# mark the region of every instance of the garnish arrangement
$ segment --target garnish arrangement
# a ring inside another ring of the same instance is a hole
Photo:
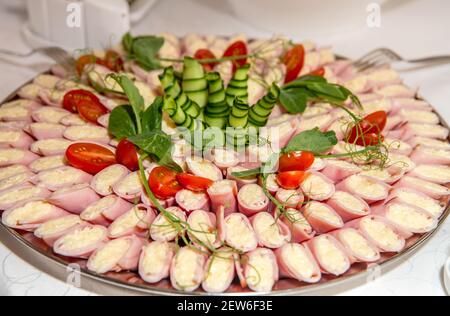
[[[87,259],[87,269],[98,274],[126,271],[136,272],[146,283],[155,284],[169,278],[174,289],[186,292],[201,290],[213,293],[225,293],[235,281],[252,291],[269,293],[280,278],[295,279],[302,283],[319,283],[326,274],[340,276],[347,273],[354,262],[368,263],[379,262],[382,253],[401,252],[410,236],[433,231],[449,194],[446,184],[450,181],[448,131],[443,128],[427,103],[416,100],[413,92],[403,85],[394,70],[382,68],[358,74],[349,63],[336,60],[329,49],[317,49],[309,43],[297,44],[281,37],[262,42],[191,35],[181,41],[173,36],[133,36],[126,33],[121,46],[98,55],[86,54],[78,56],[73,78],[54,67],[52,75],[42,75],[19,92],[20,99],[0,107],[0,206],[3,223],[12,228],[33,233],[61,256]]]

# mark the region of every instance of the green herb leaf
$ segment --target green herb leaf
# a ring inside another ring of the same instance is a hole
[[[164,38],[160,37],[152,36],[143,36],[135,38],[132,44],[131,54],[141,67],[148,71],[162,68],[161,67],[161,64],[157,56],[164,43]]]
[[[336,135],[334,131],[324,132],[320,131],[319,128],[316,128],[311,130],[305,131],[295,136],[284,149],[283,152],[303,151],[307,151],[311,152],[315,154],[321,154],[333,148],[338,142]]]
[[[243,179],[253,177],[258,175],[262,173],[262,168],[254,168],[256,169],[252,169],[239,172],[232,172],[231,175],[236,178],[241,179]]]
[[[126,33],[123,37],[122,40],[122,44],[124,48],[128,53],[132,53],[132,48],[134,39],[130,33]]]
[[[132,107],[129,105],[120,106],[115,108],[111,113],[109,120],[109,124],[108,129],[111,134],[115,137],[120,140],[136,135],[136,126],[135,122],[136,120],[133,111]]]
[[[316,76],[306,75],[308,76],[303,76],[289,83],[284,86],[285,89],[300,87],[304,87],[309,83],[327,83],[327,80],[324,78],[320,76]]]
[[[324,97],[325,96],[329,96],[333,98],[342,102],[346,101],[348,99],[349,95],[346,91],[342,90],[340,86],[338,85],[331,84],[327,83],[321,83],[317,82],[315,83],[309,83],[307,84],[307,88]]]
[[[162,114],[163,100],[161,97],[157,97],[153,103],[153,104],[149,106],[142,116],[142,124],[143,132],[147,132],[155,130],[161,130],[162,126],[163,115]]]
[[[308,97],[304,93],[303,89],[282,89],[280,93],[279,99],[284,108],[291,114],[303,113],[307,106]]]

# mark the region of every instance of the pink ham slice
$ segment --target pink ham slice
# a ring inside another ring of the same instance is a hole
[[[237,166],[239,164],[240,160],[239,154],[236,151],[224,148],[218,148],[213,150],[212,157],[212,162],[218,167],[222,170],[226,170],[229,168]]]
[[[44,188],[34,186],[30,184],[24,184],[24,185],[6,190],[0,193],[0,210],[7,210],[16,206],[19,206],[26,202],[30,200],[40,199],[44,199],[48,198],[51,194],[51,192]]]
[[[33,123],[28,126],[29,132],[38,140],[53,139],[62,138],[65,130],[66,128],[64,125],[52,123]]]
[[[89,124],[89,123],[83,120],[79,115],[75,114],[70,114],[66,116],[65,116],[61,119],[59,123],[66,127],[69,126],[84,126]]]
[[[397,84],[399,85],[389,85],[384,87],[379,90],[376,91],[377,93],[389,98],[413,98],[417,95],[417,90],[414,90],[407,87],[403,85]]]
[[[395,188],[390,194],[387,200],[388,201],[395,199],[407,203],[412,204],[424,210],[431,214],[436,218],[439,218],[442,214],[445,208],[446,204],[440,201],[436,200],[421,192],[410,188]]]
[[[323,174],[336,183],[348,177],[361,172],[361,168],[354,164],[343,160],[329,160],[326,165],[322,172]]]
[[[169,208],[173,206],[175,206],[176,202],[174,197],[166,199],[165,200],[157,199],[160,205],[165,208]],[[145,205],[155,208],[157,208],[151,200],[150,200],[145,192],[143,192],[141,196],[142,203]]]
[[[168,278],[170,275],[170,270],[171,264],[176,252],[177,246],[175,243],[172,243],[160,241],[154,241],[143,247],[140,258],[139,263],[139,274],[143,280],[147,282],[152,284],[157,283],[164,279]]]
[[[104,127],[91,125],[87,125],[85,126],[73,126],[67,127],[64,133],[64,137],[72,141],[86,141],[97,142],[103,144],[108,144],[111,140],[108,134],[108,130]]]
[[[336,211],[326,204],[318,202],[310,201],[304,208],[303,213],[306,219],[316,232],[320,233],[320,234],[329,232],[336,229],[342,228],[344,225],[343,221]]]
[[[250,184],[243,186],[240,190],[238,194],[238,204],[240,212],[248,216],[251,216],[255,214],[260,212],[264,212],[268,210],[269,200],[260,186],[256,184]]]
[[[76,215],[68,215],[59,218],[47,221],[39,226],[34,232],[35,236],[41,239],[48,245],[52,248],[56,241],[63,236],[76,229],[82,226],[89,226],[89,224],[82,221],[80,217]]]
[[[138,172],[134,172],[129,174],[120,181],[113,186],[113,190],[115,194],[122,198],[133,202],[138,201],[143,191],[140,176]]]
[[[7,167],[13,165],[19,164],[24,165],[28,165],[34,161],[39,158],[39,156],[27,150],[23,150],[19,149],[10,148],[8,149],[0,149],[0,167]]]
[[[369,177],[374,179],[388,184],[392,184],[396,182],[403,177],[405,173],[405,169],[391,166],[392,168],[388,167],[388,168],[381,169],[376,167],[372,169],[364,170],[360,173],[360,175]],[[402,166],[397,166],[400,167]]]
[[[319,282],[322,276],[318,265],[309,249],[300,244],[293,243],[289,243],[276,250],[275,253],[280,271],[282,277],[295,279],[307,283],[315,283]]]
[[[301,185],[301,188],[305,196],[313,200],[320,201],[324,201],[328,199],[333,195],[335,191],[335,187],[332,180],[322,174],[318,172],[310,172],[308,176]]]
[[[327,201],[327,204],[336,211],[343,220],[345,222],[358,218],[366,216],[370,214],[370,206],[362,199],[354,195],[344,191],[336,191],[334,195]]]
[[[80,184],[72,187],[64,188],[56,191],[49,197],[49,201],[53,204],[62,208],[74,214],[80,215],[89,205],[99,200],[100,198],[90,187],[88,184]]]
[[[414,189],[423,193],[435,199],[439,199],[447,196],[450,194],[450,190],[446,187],[432,182],[427,181],[414,177],[406,175],[393,187],[398,188],[409,188]]]
[[[273,249],[279,248],[291,240],[291,233],[288,226],[281,221],[276,221],[274,217],[270,214],[266,212],[262,212],[255,215],[250,219],[250,221],[257,237],[258,241],[260,247],[265,247]]]
[[[35,174],[29,171],[23,173],[19,173],[6,179],[0,180],[0,192],[16,187],[21,187],[30,183]]]
[[[263,248],[258,248],[245,254],[243,260],[243,274],[245,278],[245,282],[252,291],[263,293],[269,293],[279,278],[279,270],[276,257],[272,250]]]
[[[133,208],[132,204],[114,195],[110,195],[103,198],[93,203],[86,208],[80,215],[82,219],[91,223],[99,225],[108,226],[115,220],[122,215]]]
[[[298,243],[306,241],[311,239],[315,236],[315,232],[310,224],[301,212],[295,209],[291,209],[287,208],[289,209],[285,209],[281,217],[282,222],[290,229],[293,242],[297,242]]]
[[[237,178],[233,176],[233,173],[246,171],[250,169],[245,167],[239,166],[235,166],[237,167],[231,167],[227,169],[227,179],[231,180],[236,182],[239,189],[246,185],[251,184],[255,184],[259,181],[258,180],[256,176],[252,176],[244,178]]]
[[[130,172],[125,166],[116,164],[109,167],[105,169],[100,172],[93,178],[91,182],[91,186],[95,192],[102,196],[106,196],[113,193],[113,187],[126,177]]]
[[[185,246],[178,251],[173,259],[170,270],[170,278],[172,286],[179,291],[192,292],[196,290],[201,284],[204,279],[205,274],[206,256],[203,252],[192,247]]]
[[[418,164],[437,164],[450,165],[450,151],[442,149],[436,149],[418,146],[411,155],[411,160]]]
[[[235,277],[235,260],[234,253],[232,249],[226,247],[222,247],[215,252],[208,260],[206,264],[206,268],[205,277],[202,283],[203,290],[209,293],[223,293],[229,288],[233,281]]]
[[[29,166],[30,170],[35,173],[40,173],[40,172],[56,168],[62,167],[66,165],[66,161],[64,156],[62,155],[58,155],[60,156],[52,156],[39,158],[32,162]]]
[[[234,213],[229,215],[221,222],[220,216],[218,216],[218,223],[220,227],[219,230],[226,244],[233,248],[243,252],[251,251],[257,248],[258,244],[258,239],[256,234],[248,218],[244,215],[240,213]]]
[[[68,257],[85,259],[89,258],[92,253],[107,243],[109,240],[107,236],[107,229],[102,226],[95,226],[87,225],[89,226],[80,227],[59,238],[54,244],[53,249],[56,254]]]
[[[351,265],[350,260],[343,246],[331,235],[326,234],[324,235],[320,235],[309,241],[306,244],[309,249],[314,256],[321,269],[324,273],[331,274],[337,276],[343,275],[345,273],[349,270]]]
[[[222,205],[225,209],[225,216],[226,216],[237,211],[237,197],[238,191],[236,182],[231,180],[221,180],[214,183],[207,191],[211,202],[211,206],[212,210],[217,210]]]
[[[33,180],[35,184],[46,188],[52,191],[56,191],[63,188],[71,187],[78,184],[82,184],[90,182],[93,176],[83,171],[69,166],[62,167],[53,169],[40,172]]]
[[[396,98],[392,99],[393,108],[392,113],[397,114],[400,110],[405,109],[418,110],[427,111],[431,111],[432,109],[431,105],[425,101],[419,100],[412,98]]]
[[[268,190],[270,194],[275,195],[281,188],[277,182],[276,176],[275,174],[271,174],[267,176],[267,178],[265,184],[266,189]],[[259,183],[260,186],[263,186],[262,180],[260,180]]]
[[[182,190],[177,193],[175,198],[178,205],[181,208],[189,214],[191,212],[195,210],[203,210],[209,212],[210,208],[210,203],[207,194],[199,192],[195,192],[188,190]]]
[[[26,173],[27,173],[31,170],[28,167],[23,165],[18,164],[16,165],[12,165],[8,167],[6,167],[0,168],[0,180],[3,180],[11,177],[17,174]]]
[[[399,252],[404,249],[406,242],[404,238],[398,230],[384,218],[376,215],[372,215],[359,219],[357,219],[346,224],[346,227],[350,228],[354,228],[360,231],[369,242],[378,248],[380,252]]]
[[[57,138],[58,139],[50,139],[40,140],[33,143],[30,148],[31,151],[37,154],[45,156],[64,155],[67,149],[72,143],[71,141],[65,139],[61,139]]]
[[[4,122],[31,122],[32,120],[31,116],[32,110],[32,109],[26,107],[20,106],[13,106],[11,107],[7,107],[3,108],[3,106],[0,110],[0,120]]]
[[[170,242],[175,240],[180,234],[179,228],[175,227],[170,217],[174,217],[181,222],[186,222],[187,218],[185,213],[178,207],[171,207],[165,210],[171,214],[164,214],[162,213],[157,216],[150,227],[150,235],[153,240],[158,241],[165,241]],[[169,218],[165,217],[168,216]]]
[[[338,190],[346,191],[363,199],[367,202],[370,203],[383,200],[387,197],[389,192],[390,186],[385,183],[370,177],[359,175],[353,175],[346,179],[341,182],[336,186]]]
[[[32,144],[34,140],[27,134],[21,131],[13,130],[6,128],[0,128],[0,146],[5,147],[11,147],[21,149],[28,149],[31,144]]]
[[[42,107],[34,111],[33,110],[32,116],[33,120],[37,122],[46,123],[51,123],[55,124],[59,123],[62,118],[70,114],[71,113],[67,111],[59,108],[46,106],[47,107]]]
[[[404,109],[399,109],[398,113],[405,121],[413,123],[434,124],[439,124],[440,120],[437,114],[429,110],[424,110]]]
[[[435,164],[424,164],[418,166],[412,171],[409,174],[409,175],[428,181],[435,183],[444,185],[450,182],[450,166],[439,165]]]
[[[150,208],[142,204],[137,205],[122,215],[115,219],[113,223],[109,226],[108,231],[108,236],[113,239],[122,237],[126,236],[135,235],[142,237],[146,236],[148,233],[148,231],[155,219],[156,215],[154,211]]]
[[[217,231],[216,226],[216,217],[214,213],[209,212],[202,210],[196,210],[191,213],[187,219],[187,223],[189,228],[188,233],[191,241],[195,244],[203,246],[208,247],[208,249],[214,249],[219,247],[221,243]]]
[[[132,235],[109,241],[103,246],[97,249],[90,257],[87,263],[87,268],[91,271],[101,274],[109,272],[132,271],[137,269],[142,248],[145,243],[144,240],[134,235]]]
[[[443,126],[430,124],[426,124],[408,123],[403,128],[403,138],[401,139],[407,140],[414,136],[427,137],[442,140],[446,140],[449,134],[449,130]]]
[[[29,231],[33,231],[39,227],[43,223],[47,221],[69,215],[67,212],[59,208],[44,201],[31,201],[19,207],[15,207],[2,213],[2,221],[6,226],[17,229],[22,230]]]
[[[332,233],[332,234],[341,244],[344,248],[352,263],[359,262],[365,262],[369,263],[378,261],[381,257],[379,252],[377,248],[370,243],[358,230],[351,228],[343,228],[345,229],[338,230]]]
[[[190,172],[197,176],[209,179],[213,181],[219,181],[223,179],[222,173],[220,169],[210,161],[196,157],[190,158],[189,156],[186,160],[187,165]]]
[[[446,141],[425,137],[415,137],[407,141],[412,147],[416,147],[418,146],[430,148],[439,149],[450,150],[450,144]]]
[[[281,189],[276,192],[275,196],[278,201],[283,204],[285,208],[288,208],[299,209],[303,207],[304,200],[305,200],[304,196],[301,191],[297,190],[289,190]]]
[[[407,143],[397,139],[385,139],[384,143],[388,148],[389,153],[393,153],[401,155],[409,156],[413,150],[413,147]]]

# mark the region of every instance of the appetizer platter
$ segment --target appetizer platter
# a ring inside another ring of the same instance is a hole
[[[321,48],[310,42],[296,43],[281,36],[266,40],[248,40],[244,35],[228,38],[192,34],[180,39],[169,34],[135,37],[126,33],[120,46],[101,52],[78,52],[72,71],[58,65],[22,87],[0,106],[0,205],[2,224],[12,236],[61,265],[78,264],[84,275],[113,285],[153,294],[300,294],[365,275],[374,268],[399,262],[430,238],[449,213],[450,151],[447,128],[429,103],[418,98],[418,91],[405,85],[397,72],[387,66],[358,73],[350,61],[337,60],[331,48]]]

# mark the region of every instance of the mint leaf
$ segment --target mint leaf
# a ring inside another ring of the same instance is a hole
[[[279,100],[282,105],[289,113],[293,114],[302,113],[306,110],[308,98],[302,90],[303,89],[281,89]]]
[[[143,132],[148,132],[154,130],[161,130],[162,126],[163,115],[162,114],[163,100],[161,97],[157,97],[151,106],[147,108],[147,109],[142,116],[142,124]]]
[[[134,39],[130,33],[126,33],[123,37],[122,40],[122,44],[126,52],[131,53],[132,53],[132,47]]]
[[[134,39],[132,46],[131,52],[130,52],[133,57],[143,69],[150,71],[150,70],[161,69],[161,64],[157,56],[164,43],[164,38],[160,37],[152,36],[142,36]]]
[[[341,86],[327,83],[322,83],[316,82],[314,83],[308,83],[307,86],[308,89],[315,92],[315,93],[319,94],[323,97],[329,96],[337,100],[339,100],[343,102],[347,100],[349,96],[349,94],[342,90]]]
[[[120,106],[115,108],[111,113],[109,120],[109,124],[108,129],[111,134],[115,137],[120,140],[136,135],[136,126],[135,122],[136,120],[133,111],[132,107],[129,105]]]
[[[283,152],[304,151],[308,151],[318,155],[328,151],[334,147],[338,142],[336,135],[334,131],[324,132],[320,131],[319,128],[316,128],[311,130],[305,131],[295,136],[284,149]]]

